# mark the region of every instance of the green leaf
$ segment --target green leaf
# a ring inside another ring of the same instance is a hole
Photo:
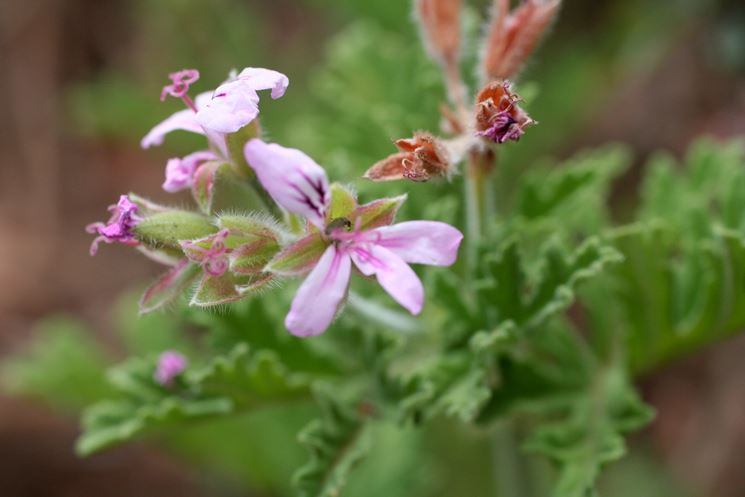
[[[352,410],[338,403],[328,394],[318,392],[317,397],[322,411],[320,418],[313,421],[299,434],[299,441],[307,447],[310,453],[310,460],[294,474],[293,481],[300,497],[339,497],[346,483],[350,472],[369,450],[370,441],[366,422]]]
[[[606,203],[611,182],[625,171],[630,164],[630,155],[625,148],[618,146],[608,146],[581,152],[562,164],[545,166],[529,172],[522,180],[517,200],[516,214],[533,221],[543,218],[559,219],[564,224],[570,223],[586,232],[588,227],[599,226],[598,221],[606,221],[608,217]]]
[[[618,367],[600,371],[583,396],[570,400],[563,409],[563,420],[544,423],[537,428],[524,445],[527,449],[547,455],[557,464],[559,472],[556,484],[552,495],[556,497],[585,497],[594,491],[594,485],[602,466],[619,458],[626,452],[622,435],[646,425],[653,417],[652,409],[643,404]]]
[[[309,380],[304,376],[289,372],[272,351],[258,351],[252,354],[246,345],[238,345],[226,356],[216,358],[204,367],[187,369],[171,388],[162,387],[153,380],[155,360],[132,359],[120,367],[112,370],[109,379],[121,395],[120,399],[100,402],[87,410],[83,420],[84,432],[77,444],[78,454],[88,455],[153,431],[175,426],[182,423],[237,413],[278,402],[309,399]]]

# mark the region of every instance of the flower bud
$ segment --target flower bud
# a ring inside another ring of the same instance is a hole
[[[395,143],[400,152],[392,155],[376,163],[363,176],[373,181],[387,181],[405,179],[421,182],[438,177],[447,176],[451,173],[449,155],[444,145],[439,139],[428,133],[418,131],[412,139],[399,139]]]
[[[503,143],[509,140],[518,141],[524,133],[524,128],[536,123],[518,104],[520,97],[511,91],[511,85],[507,80],[490,84],[483,88],[477,97],[476,112],[476,127],[477,135],[495,143]]]
[[[481,65],[482,77],[485,82],[514,78],[534,49],[540,39],[557,14],[561,0],[525,0],[513,12],[509,12],[509,0],[495,0],[493,13],[484,44],[484,53]]]
[[[460,15],[462,0],[416,0],[416,13],[421,25],[424,43],[432,58],[443,64],[451,64],[458,59],[460,42]]]

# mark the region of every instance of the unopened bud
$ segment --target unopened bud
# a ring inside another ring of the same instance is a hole
[[[443,143],[437,138],[428,133],[418,132],[412,139],[399,139],[395,143],[400,152],[392,155],[376,163],[363,176],[373,181],[387,181],[405,179],[421,182],[429,180],[433,178],[447,176],[451,174],[449,155]]]
[[[561,0],[524,0],[514,11],[509,12],[510,0],[495,0],[494,8],[484,44],[484,53],[481,70],[483,74],[484,81],[502,80],[515,77],[533,51],[538,42],[557,14]]]
[[[460,14],[463,0],[416,0],[416,13],[421,25],[423,39],[431,57],[441,63],[452,63],[458,59],[460,42]]]
[[[503,143],[507,141],[518,141],[523,134],[526,127],[536,123],[518,104],[520,97],[511,90],[511,85],[507,80],[490,84],[483,88],[477,97],[476,110],[476,127],[477,135],[495,143]]]

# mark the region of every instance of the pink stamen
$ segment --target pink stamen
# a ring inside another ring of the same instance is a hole
[[[199,72],[195,69],[187,69],[169,74],[172,84],[164,86],[159,100],[164,101],[168,95],[181,99],[185,104],[189,108],[196,113],[197,109],[192,99],[188,95],[189,86],[199,79]]]

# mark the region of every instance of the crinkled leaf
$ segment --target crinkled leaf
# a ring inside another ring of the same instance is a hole
[[[289,372],[272,351],[251,353],[246,345],[238,345],[226,356],[216,358],[203,368],[188,368],[171,388],[162,387],[153,381],[155,362],[151,360],[133,359],[110,372],[109,379],[120,394],[120,398],[101,402],[87,409],[83,421],[84,432],[77,444],[78,453],[88,455],[155,430],[174,426],[181,423],[238,413],[275,402],[309,398],[309,378]]]
[[[537,428],[526,443],[526,448],[546,455],[557,464],[559,475],[552,494],[556,497],[585,497],[593,491],[595,482],[602,467],[609,462],[620,458],[625,452],[623,434],[646,425],[653,417],[653,411],[642,403],[619,369],[615,368],[605,371],[600,371],[583,396],[574,398],[563,409],[563,419],[546,423]]]
[[[299,435],[300,442],[307,447],[310,453],[310,460],[294,474],[293,481],[300,497],[337,497],[341,495],[350,472],[368,451],[370,442],[366,422],[350,408],[340,404],[328,394],[318,393],[318,401],[322,409],[321,417],[311,422]]]

